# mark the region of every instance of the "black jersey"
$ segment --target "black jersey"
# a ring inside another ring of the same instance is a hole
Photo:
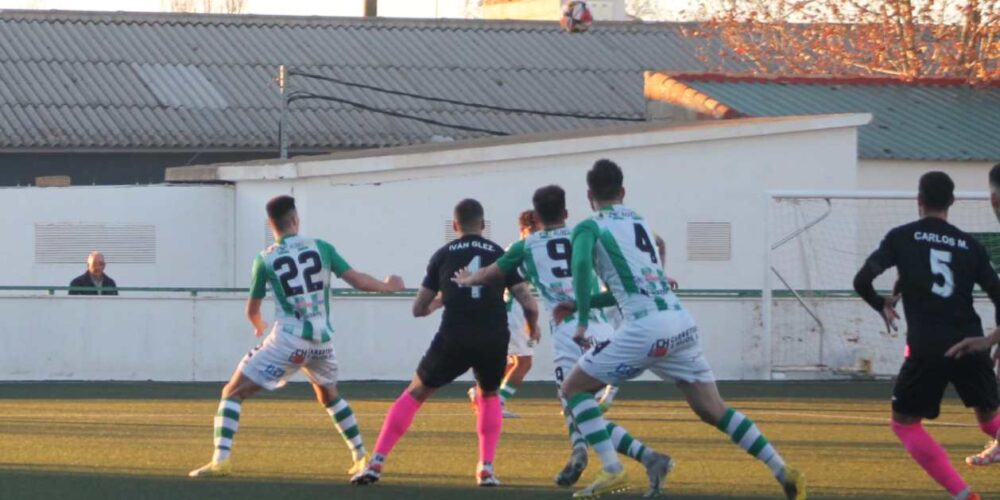
[[[983,335],[983,325],[973,306],[973,290],[976,283],[989,294],[995,305],[1000,299],[1000,281],[990,262],[989,254],[976,239],[940,218],[928,217],[893,229],[887,234],[877,250],[871,254],[855,282],[855,288],[872,307],[881,310],[884,302],[875,292],[871,282],[877,275],[894,266],[898,269],[899,277],[896,290],[901,293],[908,328],[907,341],[912,354],[939,355],[963,338]],[[996,318],[1000,324],[1000,308]]]
[[[507,316],[505,303],[503,297],[505,287],[510,288],[524,281],[517,272],[506,274],[505,286],[458,287],[451,279],[458,270],[466,268],[471,272],[487,267],[492,264],[503,255],[504,251],[499,245],[478,235],[468,235],[448,243],[433,255],[428,265],[427,272],[422,284],[426,289],[442,292],[444,309],[441,327],[442,331],[456,327],[490,331],[507,327]]]

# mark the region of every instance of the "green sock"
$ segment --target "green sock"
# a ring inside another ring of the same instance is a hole
[[[355,417],[351,408],[346,400],[338,398],[329,403],[326,409],[345,442],[352,453],[353,459],[357,460],[365,456],[366,451],[363,445],[361,434]]]
[[[648,448],[640,441],[634,438],[623,428],[609,421],[607,425],[607,430],[611,438],[611,440],[617,452],[632,458],[641,463],[645,455]]]
[[[730,436],[731,440],[753,456],[768,466],[774,475],[778,476],[784,468],[785,464],[782,458],[753,422],[742,413],[730,408],[726,412],[722,419],[717,425],[718,429]]]
[[[501,399],[501,403],[504,404],[515,395],[517,391],[517,387],[514,385],[504,381],[501,386],[498,392]]]

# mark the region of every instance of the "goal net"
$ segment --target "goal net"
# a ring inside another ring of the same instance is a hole
[[[916,193],[857,192],[852,193],[785,193],[772,195],[769,210],[769,278],[765,285],[765,317],[770,329],[771,371],[778,376],[801,377],[806,373],[887,376],[897,372],[904,356],[906,323],[901,321],[898,332],[888,331],[880,317],[852,291],[853,276],[890,229],[918,219]],[[994,266],[1000,269],[1000,227],[988,202],[988,194],[958,194],[950,213],[950,222],[979,239],[986,245],[994,259]],[[875,286],[881,293],[889,293],[897,277],[895,268],[878,277]],[[979,297],[976,304],[986,328],[994,325],[992,307],[984,297]]]

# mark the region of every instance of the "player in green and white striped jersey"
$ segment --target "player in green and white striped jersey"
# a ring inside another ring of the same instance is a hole
[[[352,453],[353,464],[348,474],[359,472],[367,465],[367,456],[354,415],[347,401],[339,397],[337,386],[338,367],[332,341],[333,328],[330,322],[330,291],[331,272],[358,290],[391,293],[400,291],[405,287],[400,276],[390,276],[384,282],[352,269],[328,242],[298,235],[299,221],[293,197],[279,195],[267,203],[268,220],[277,242],[259,254],[254,261],[249,298],[246,307],[246,314],[259,338],[266,329],[260,310],[268,284],[274,294],[276,320],[267,338],[244,357],[222,392],[222,398],[214,421],[215,451],[210,463],[189,473],[191,477],[225,476],[231,474],[230,455],[233,439],[238,427],[242,402],[263,388],[273,390],[281,387],[301,368],[312,383],[318,399],[324,406]]]
[[[533,195],[534,212],[542,225],[541,229],[514,243],[497,262],[472,274],[466,271],[458,274],[454,280],[461,286],[475,286],[502,281],[505,276],[518,272],[531,282],[551,313],[559,303],[573,300],[573,280],[571,270],[571,231],[565,226],[568,215],[565,204],[565,192],[560,186],[551,185],[537,189]],[[555,377],[557,384],[562,384],[565,376],[571,371],[586,350],[572,340],[576,330],[577,318],[571,315],[551,322],[555,359]],[[652,485],[656,484],[670,464],[669,458],[648,448],[622,429],[610,425],[607,431],[612,433],[614,445],[618,451],[635,459],[647,467]],[[587,443],[566,407],[566,400],[560,396],[572,446],[571,459],[555,478],[558,485],[568,487],[576,483],[587,464]],[[613,330],[601,310],[593,309],[588,313],[590,327],[588,331],[589,343],[599,345],[608,341]],[[597,280],[593,278],[591,293],[598,294],[600,290]]]
[[[648,222],[638,213],[622,204],[624,198],[623,175],[619,167],[609,160],[599,160],[587,174],[588,196],[596,213],[573,230],[572,267],[576,313],[579,317],[575,339],[586,344],[590,308],[613,298],[622,310],[624,322],[612,336],[611,342],[587,351],[562,386],[577,425],[602,460],[603,470],[591,485],[575,494],[575,498],[594,498],[627,488],[627,478],[615,452],[607,425],[590,391],[608,383],[618,383],[637,377],[648,369],[665,381],[673,381],[684,394],[690,406],[702,420],[726,433],[738,445],[769,467],[790,500],[805,500],[805,476],[786,465],[781,457],[752,421],[740,412],[726,406],[719,394],[712,371],[703,355],[697,326],[674,294],[657,258]],[[594,269],[608,287],[609,293],[596,297],[591,296]],[[571,304],[558,307],[560,311],[574,308]],[[661,485],[657,484],[650,493],[657,493]]]

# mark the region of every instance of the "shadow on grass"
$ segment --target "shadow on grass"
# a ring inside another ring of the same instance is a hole
[[[230,478],[199,480],[182,477],[152,476],[29,469],[0,469],[0,498],[24,500],[49,499],[99,500],[115,499],[170,500],[211,500],[295,499],[299,498],[453,500],[514,498],[521,499],[571,499],[571,490],[565,489],[509,486],[493,489],[464,488],[435,485],[422,485],[417,482],[402,484],[383,483],[366,487],[357,487],[338,482],[268,480],[260,478]],[[685,500],[705,500],[720,498],[760,499],[773,497],[740,495],[737,491],[729,494],[682,495],[670,494],[670,499]],[[634,490],[627,494],[608,498],[635,498],[641,495],[642,491]]]

